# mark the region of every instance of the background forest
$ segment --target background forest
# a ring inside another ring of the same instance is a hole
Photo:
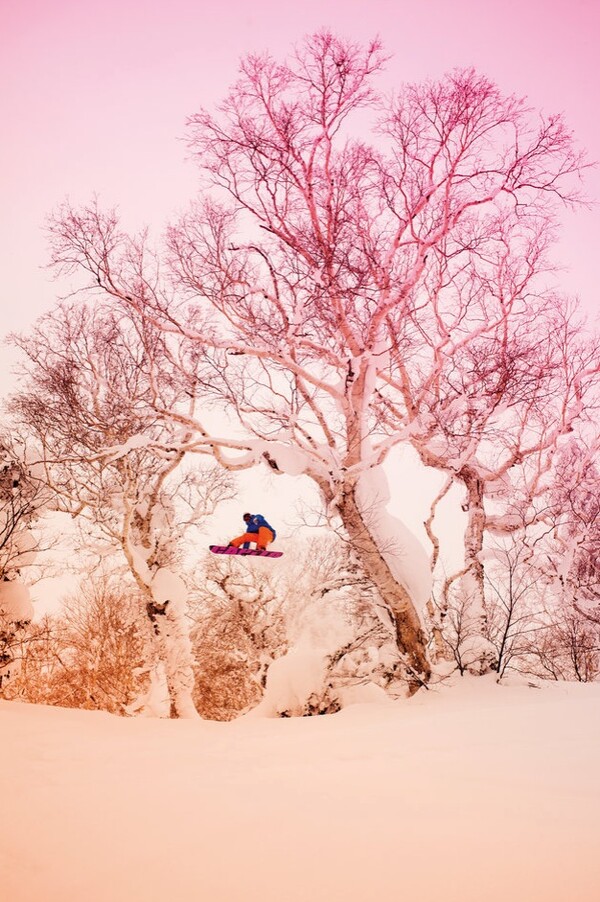
[[[2,440],[0,546],[0,692],[3,698],[116,712],[229,720],[252,709],[280,717],[335,712],[352,700],[406,697],[455,673],[590,682],[600,674],[599,343],[576,303],[561,290],[553,255],[562,211],[585,203],[582,182],[589,164],[560,115],[542,114],[471,68],[407,86],[386,98],[376,84],[387,57],[379,41],[359,45],[322,30],[306,38],[284,59],[266,54],[245,56],[238,79],[215,112],[201,110],[188,119],[188,148],[200,171],[200,194],[155,243],[146,230],[131,234],[99,201],[62,205],[50,220],[51,261],[65,295],[33,328],[10,339],[19,356],[19,385],[7,401]],[[278,480],[309,480],[317,499],[303,534],[285,543],[282,561],[212,559],[200,542],[223,503],[239,496],[238,473],[264,467]],[[56,567],[62,556],[78,562],[81,582],[54,613],[35,620],[27,586]],[[389,508],[390,483],[405,485],[435,473],[423,544]],[[459,556],[436,518],[442,505],[453,506],[463,539]]]

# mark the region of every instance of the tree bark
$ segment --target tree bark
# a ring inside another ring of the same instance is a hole
[[[199,716],[193,701],[194,676],[193,669],[193,657],[189,635],[189,629],[182,614],[177,605],[167,601],[163,605],[153,600],[147,603],[147,612],[159,649],[159,659],[164,667],[171,708],[171,716],[196,720]]]
[[[409,683],[413,692],[428,682],[431,674],[431,669],[425,651],[426,641],[421,622],[414,604],[406,588],[396,580],[369,529],[355,497],[355,488],[350,488],[342,493],[338,508],[343,523],[352,545],[358,556],[365,573],[375,586],[394,619],[398,646],[405,660],[409,675]]]
[[[485,527],[485,515],[483,503],[483,483],[475,474],[468,470],[464,470],[458,475],[463,479],[467,494],[467,501],[465,505],[467,509],[468,520],[464,538],[465,554],[465,572],[462,578],[462,584],[469,601],[469,612],[472,618],[484,622],[485,618],[484,580],[484,568],[481,557]]]
[[[141,566],[133,553],[127,530],[121,537],[121,546],[131,572],[139,588],[147,600],[146,613],[151,623],[157,659],[164,668],[172,716],[193,719],[200,718],[193,702],[194,674],[193,669],[193,654],[184,604],[179,599],[164,598],[163,602],[152,589],[152,576],[145,563]]]
[[[468,517],[464,538],[465,554],[463,571],[460,584],[464,594],[469,637],[468,641],[476,655],[468,668],[471,672],[482,674],[498,668],[498,653],[484,634],[487,620],[484,585],[484,567],[481,557],[485,533],[486,521],[484,506],[484,483],[471,469],[465,468],[458,474],[466,487],[467,499],[465,506]]]

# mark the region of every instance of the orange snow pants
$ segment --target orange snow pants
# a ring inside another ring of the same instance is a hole
[[[256,543],[257,548],[265,549],[274,539],[273,534],[267,527],[261,526],[259,529],[258,533],[247,533],[230,541],[230,544],[238,548],[246,542]]]

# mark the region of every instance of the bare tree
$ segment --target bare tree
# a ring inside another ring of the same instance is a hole
[[[31,605],[27,604],[28,598],[21,599],[16,612],[12,603],[13,599],[7,605],[4,591],[0,591],[0,691],[4,690],[9,682],[13,682],[21,668],[23,656],[23,644],[31,624],[33,612]]]
[[[94,309],[64,304],[42,319],[29,336],[15,340],[26,356],[26,383],[22,391],[13,398],[12,406],[36,437],[48,486],[52,487],[58,508],[89,523],[98,537],[94,543],[102,555],[119,547],[144,600],[154,639],[147,647],[147,665],[154,673],[156,684],[167,681],[162,712],[169,714],[169,705],[178,716],[194,716],[192,656],[186,612],[186,586],[178,574],[183,558],[183,536],[186,529],[199,524],[231,490],[231,480],[220,468],[185,469],[183,465],[190,433],[162,420],[155,412],[156,400],[169,407],[177,401],[179,388],[166,381],[156,390],[145,362],[148,355],[157,352],[158,340],[145,323],[98,306]],[[98,546],[101,536],[108,544]]]
[[[32,473],[29,467],[25,451],[5,436],[0,442],[0,578],[14,579],[25,568],[31,565],[40,549],[40,544],[32,529],[46,510],[50,499],[50,494],[42,479]]]
[[[23,643],[30,627],[33,613],[28,587],[36,560],[41,552],[52,546],[52,540],[45,542],[40,527],[40,522],[47,510],[51,495],[42,479],[33,473],[28,463],[25,448],[5,436],[0,442],[0,688],[16,677],[21,663]]]
[[[514,530],[490,550],[491,564],[486,570],[486,611],[487,615],[486,634],[495,650],[496,669],[500,679],[509,671],[523,672],[527,670],[523,664],[531,649],[537,645],[540,635],[544,634],[551,625],[555,616],[550,611],[555,605],[550,582],[541,570],[537,545],[543,542],[544,531],[537,530],[536,536],[526,523],[520,531]]]
[[[555,463],[553,483],[550,488],[550,509],[555,525],[553,536],[555,544],[550,557],[554,573],[560,583],[567,605],[578,607],[581,615],[597,622],[600,618],[600,501],[598,495],[598,486],[600,478],[598,452],[600,440],[596,432],[587,442],[581,434],[560,450]]]
[[[53,261],[63,272],[81,269],[114,300],[144,313],[168,338],[171,356],[190,392],[217,400],[238,422],[234,433],[212,429],[209,417],[171,412],[224,465],[234,468],[266,463],[277,473],[305,474],[316,482],[329,516],[342,523],[367,573],[394,617],[398,645],[418,687],[430,674],[420,613],[430,594],[430,567],[424,551],[400,521],[391,521],[386,511],[388,492],[383,466],[394,446],[419,439],[431,451],[431,425],[439,383],[451,384],[453,372],[475,393],[488,345],[508,347],[502,337],[512,316],[536,302],[534,276],[544,271],[556,204],[577,200],[573,180],[585,166],[560,116],[536,117],[521,98],[503,96],[493,83],[472,71],[455,72],[438,82],[405,86],[391,103],[376,96],[374,77],[385,61],[378,41],[362,48],[324,32],[308,37],[283,64],[266,55],[243,59],[240,77],[214,116],[202,111],[190,119],[190,145],[207,182],[208,196],[168,231],[167,279],[143,237],[129,238],[120,231],[115,214],[64,208],[53,221]],[[380,112],[377,146],[350,137],[351,116],[364,111]],[[466,447],[455,470],[479,479]],[[480,580],[473,558],[468,570]]]
[[[557,613],[553,622],[533,636],[520,661],[520,669],[546,679],[586,682],[597,681],[600,677],[600,623],[591,621],[574,608],[570,608]]]
[[[598,345],[581,334],[575,310],[551,296],[544,304],[533,304],[528,297],[529,278],[519,285],[519,305],[515,304],[511,316],[488,329],[484,338],[461,350],[446,373],[441,373],[428,393],[429,421],[423,430],[414,430],[410,437],[424,463],[449,474],[441,494],[454,484],[462,485],[464,493],[462,508],[466,515],[464,564],[444,581],[441,606],[451,604],[450,595],[460,589],[465,625],[468,620],[472,645],[475,634],[480,635],[480,653],[473,665],[482,670],[499,667],[495,648],[485,640],[486,616],[484,577],[485,541],[518,532],[538,519],[546,520],[545,505],[537,504],[547,490],[554,456],[579,419],[587,417],[586,407],[598,386]],[[432,528],[437,498],[428,522],[428,533],[435,543]],[[500,285],[501,271],[493,285]]]
[[[19,660],[19,667],[13,679],[0,680],[0,697],[8,699],[21,699],[29,702],[54,704],[52,689],[54,668],[60,660],[60,652],[62,648],[60,627],[55,619],[45,615],[40,621],[29,622],[27,630],[11,636],[11,658]]]

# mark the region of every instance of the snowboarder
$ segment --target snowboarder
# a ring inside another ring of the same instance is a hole
[[[268,545],[273,542],[276,537],[276,532],[261,514],[244,513],[243,517],[246,527],[246,532],[242,535],[230,541],[228,545],[238,548],[243,547],[248,548],[250,542],[256,542],[257,551],[265,551]]]

